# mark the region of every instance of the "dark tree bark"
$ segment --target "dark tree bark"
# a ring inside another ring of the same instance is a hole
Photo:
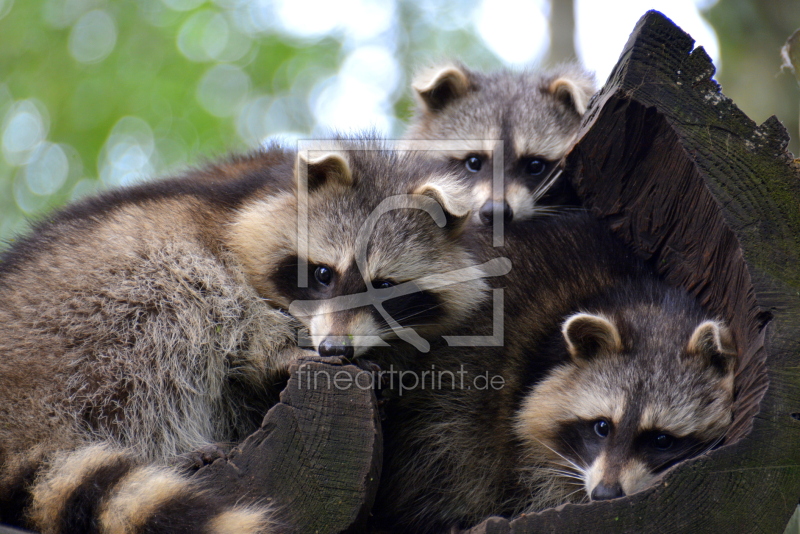
[[[268,412],[260,429],[250,436],[227,457],[201,469],[195,476],[205,478],[222,492],[234,496],[241,504],[274,502],[278,510],[278,519],[286,526],[281,532],[301,534],[342,532],[350,527],[357,528],[365,522],[376,493],[382,458],[382,442],[376,399],[362,371],[357,367],[332,363],[330,357],[325,360],[310,358],[292,366],[290,380],[281,395],[281,401]]]
[[[650,11],[640,20],[608,82],[592,104],[584,122],[581,140],[567,161],[576,188],[585,205],[608,224],[645,259],[654,259],[665,279],[696,294],[704,305],[730,322],[740,351],[734,423],[722,448],[678,466],[656,486],[627,498],[584,505],[569,505],[509,521],[492,517],[470,533],[687,532],[782,532],[800,497],[800,286],[800,172],[786,149],[789,135],[774,116],[758,127],[724,96],[712,78],[715,70],[703,48],[692,49],[694,41],[660,13]]]

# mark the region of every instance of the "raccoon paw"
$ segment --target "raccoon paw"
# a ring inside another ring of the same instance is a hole
[[[183,454],[179,458],[178,467],[189,472],[196,471],[220,458],[225,459],[232,446],[221,443],[213,443],[200,447],[198,450]]]

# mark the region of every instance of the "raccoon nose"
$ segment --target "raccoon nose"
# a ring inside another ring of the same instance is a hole
[[[319,344],[318,351],[319,355],[325,357],[330,357],[337,356],[347,358],[352,358],[354,354],[354,349],[352,345],[344,345],[335,338],[327,337]]]
[[[495,206],[499,203],[489,200],[480,208],[479,215],[481,221],[484,225],[493,226],[494,214]],[[513,210],[507,202],[503,201],[502,205],[504,222],[508,223],[513,220]]]
[[[605,500],[617,498],[625,496],[625,494],[620,484],[616,483],[612,485],[607,485],[602,482],[596,486],[592,492],[591,497],[592,500]]]

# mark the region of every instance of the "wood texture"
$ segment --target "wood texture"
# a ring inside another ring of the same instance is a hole
[[[229,454],[227,459],[220,459],[198,471],[195,476],[211,481],[213,486],[236,497],[240,503],[274,502],[279,512],[278,517],[285,527],[281,532],[302,534],[313,533],[334,533],[357,527],[364,522],[374,499],[381,466],[382,445],[376,400],[361,369],[350,365],[337,364],[330,358],[324,359],[311,357],[292,366],[290,380],[281,395],[281,401],[268,412],[260,429]]]
[[[735,418],[724,447],[678,466],[657,486],[624,499],[561,507],[509,521],[495,517],[472,529],[470,533],[690,532],[727,533],[782,532],[800,496],[800,173],[786,150],[788,135],[774,116],[758,127],[725,96],[712,78],[715,69],[703,48],[693,49],[693,40],[659,12],[648,12],[638,23],[605,87],[594,99],[583,125],[581,141],[570,156],[568,166],[580,198],[644,258],[655,260],[666,279],[695,293],[706,306],[730,322],[740,351]]]

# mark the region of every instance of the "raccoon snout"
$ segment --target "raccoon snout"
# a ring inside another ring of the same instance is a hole
[[[330,336],[323,339],[318,348],[319,355],[323,357],[333,357],[335,356],[347,358],[352,358],[354,355],[354,347],[351,345],[344,345],[335,337],[330,337]]]
[[[479,215],[481,221],[484,225],[493,226],[495,205],[500,204],[492,200],[489,200],[480,208]],[[511,207],[507,202],[503,201],[502,204],[504,222],[508,223],[513,220],[513,211]]]
[[[625,496],[625,493],[619,483],[608,485],[601,482],[594,489],[591,494],[591,500],[595,501],[598,500],[605,500],[617,498]]]

